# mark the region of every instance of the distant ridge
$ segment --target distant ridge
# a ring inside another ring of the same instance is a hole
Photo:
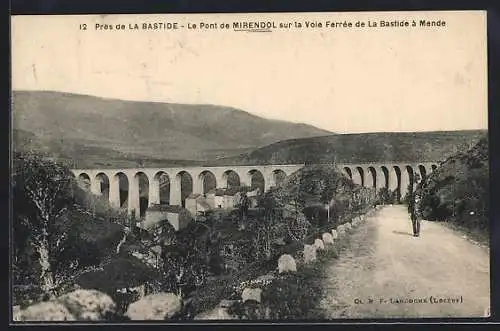
[[[392,161],[440,161],[458,152],[467,150],[481,138],[487,135],[486,130],[336,134],[308,125],[265,119],[234,108],[209,105],[189,105],[154,102],[126,101],[60,92],[34,91],[13,91],[13,138],[15,150],[35,150],[65,161],[76,167],[165,167],[201,165],[323,163],[358,163]]]
[[[192,105],[155,102],[127,101],[77,94],[49,91],[13,91],[13,114],[14,148],[18,150],[30,149],[52,153],[80,164],[93,164],[98,161],[112,163],[127,160],[140,160],[145,162],[149,160],[189,160],[196,163],[202,161],[237,155],[281,140],[329,135],[333,133],[310,125],[265,119],[235,108],[210,105]]]
[[[279,142],[233,157],[226,158],[218,161],[222,164],[251,164],[274,163],[330,163],[334,161],[338,163],[358,163],[402,161],[415,162],[433,161],[439,162],[458,152],[467,150],[482,138],[487,136],[487,130],[465,130],[463,131],[399,132],[348,134],[340,134],[318,137],[299,139],[293,139]]]

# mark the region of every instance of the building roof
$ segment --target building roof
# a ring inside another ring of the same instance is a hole
[[[198,206],[199,206],[205,211],[207,211],[211,209],[211,207],[204,199],[202,200],[197,201]]]
[[[169,205],[158,204],[154,204],[150,206],[146,209],[149,211],[165,211],[165,208]]]
[[[220,188],[212,189],[207,192],[207,194],[214,194],[217,196],[225,196],[223,195],[234,196],[236,193],[241,192],[255,192],[259,190],[259,188],[256,188],[252,189],[251,187],[245,186],[234,186],[236,187],[224,188]]]
[[[220,188],[215,190],[215,195],[218,196],[223,196],[225,191],[225,189]]]
[[[186,198],[189,199],[196,199],[200,197],[202,195],[198,193],[192,193]]]
[[[239,187],[230,187],[232,188],[228,188],[224,191],[224,195],[230,196],[234,196],[237,193],[241,192],[241,188]]]

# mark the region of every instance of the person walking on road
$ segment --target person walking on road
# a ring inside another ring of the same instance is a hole
[[[413,232],[413,236],[415,237],[419,237],[420,235],[420,203],[421,199],[418,193],[415,193],[414,196],[413,203],[413,207],[411,213],[411,217]]]
[[[419,237],[420,235],[420,210],[421,198],[420,191],[419,193],[417,188],[414,192],[410,192],[410,198],[408,203],[408,207],[412,224],[413,234],[414,237]],[[416,180],[418,189],[419,179],[417,176]]]

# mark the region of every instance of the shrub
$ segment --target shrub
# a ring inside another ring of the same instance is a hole
[[[377,200],[378,204],[391,204],[395,203],[395,196],[394,192],[390,191],[388,188],[384,187],[382,189],[381,187],[377,193]]]
[[[448,158],[419,185],[416,190],[422,197],[421,207],[422,217],[428,220],[446,220],[473,232],[487,234],[489,229],[489,159],[488,142],[486,138],[481,140],[474,146],[466,152],[456,154]]]
[[[260,309],[254,309],[253,312],[258,312],[261,318],[268,319],[288,320],[289,319],[315,319],[315,307],[317,307],[321,289],[313,281],[317,275],[314,268],[305,268],[296,274],[285,274],[278,277],[263,290]]]
[[[42,290],[41,287],[35,284],[17,285],[21,281],[16,281],[17,284],[12,286],[12,305],[19,305],[22,307],[26,307],[30,305],[34,302],[40,301],[45,294]]]
[[[117,314],[123,314],[131,302],[138,299],[138,293],[132,292],[119,293],[119,290],[132,288],[160,278],[161,276],[158,272],[148,266],[138,259],[123,252],[123,255],[112,259],[100,269],[93,270],[80,275],[77,280],[78,284],[84,289],[94,289],[100,291],[109,295],[116,304],[116,308]]]
[[[249,288],[253,289],[262,288],[266,287],[268,285],[274,280],[275,276],[274,274],[266,274],[253,279],[241,282],[236,286],[234,290],[236,294],[241,294],[245,288]],[[236,298],[240,295],[236,295],[234,297]]]

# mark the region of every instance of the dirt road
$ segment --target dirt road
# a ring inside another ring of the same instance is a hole
[[[489,254],[488,249],[474,244],[463,238],[461,234],[438,223],[422,221],[421,236],[417,238],[413,237],[411,231],[411,224],[405,207],[400,205],[385,207],[355,230],[350,241],[351,246],[341,252],[339,258],[326,268],[327,277],[324,281],[324,296],[320,302],[326,318],[392,318],[415,317],[483,317],[490,301]]]

